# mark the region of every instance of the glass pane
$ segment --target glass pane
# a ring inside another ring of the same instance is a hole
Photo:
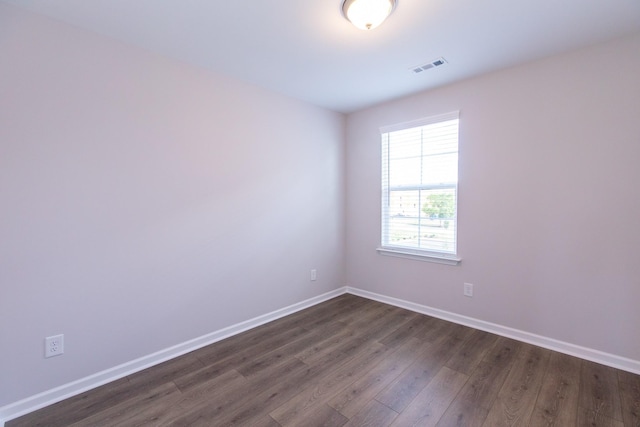
[[[452,121],[443,122],[422,127],[422,139],[425,143],[423,149],[423,155],[429,155],[438,153],[458,151],[458,120],[450,120]]]
[[[421,225],[421,243],[420,247],[424,249],[443,252],[455,253],[456,225],[456,191],[454,187],[450,189],[428,190],[422,190],[422,203],[420,212],[422,216]]]
[[[389,133],[390,159],[394,159],[408,157],[422,156],[421,132],[420,128],[413,128]]]
[[[420,191],[391,191],[389,195],[389,244],[393,245],[404,246],[418,247],[420,212]]]
[[[389,166],[389,186],[398,186],[419,185],[421,181],[421,157],[414,157],[412,158],[407,158],[391,159]]]
[[[423,162],[422,183],[425,184],[456,183],[458,174],[458,157],[457,153],[449,153],[448,154],[425,156]]]
[[[449,189],[404,191],[389,191],[389,230],[388,241],[389,245],[443,252],[455,253],[455,229],[456,225],[455,218],[456,214],[455,209],[456,194],[454,188]]]

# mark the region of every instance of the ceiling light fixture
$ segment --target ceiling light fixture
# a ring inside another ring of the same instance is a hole
[[[345,18],[351,22],[355,26],[360,29],[369,30],[379,26],[392,12],[397,4],[397,0],[344,0],[342,6],[342,12]]]

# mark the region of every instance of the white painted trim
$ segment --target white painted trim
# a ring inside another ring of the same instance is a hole
[[[0,427],[4,426],[5,422],[97,387],[179,356],[272,321],[294,313],[346,293],[346,286],[289,306],[222,329],[194,339],[120,365],[38,394],[0,408]]]
[[[450,112],[427,117],[417,119],[397,124],[384,126],[380,127],[380,133],[387,133],[396,131],[403,130],[414,127],[419,127],[437,123],[446,121],[455,120],[459,119],[460,114],[460,110],[456,110]]]
[[[504,326],[415,303],[347,286],[346,292],[352,294],[434,317],[517,340],[555,351],[573,356],[636,374],[640,374],[640,361],[631,359],[565,342]]]
[[[462,260],[454,255],[448,255],[441,253],[422,251],[414,251],[385,247],[377,248],[377,252],[382,255],[398,257],[430,262],[449,265],[459,265]]]

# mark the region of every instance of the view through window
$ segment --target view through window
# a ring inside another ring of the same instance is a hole
[[[382,129],[382,247],[405,249],[418,254],[425,253],[441,254],[448,256],[456,256],[457,226],[458,139],[458,112],[454,112]]]

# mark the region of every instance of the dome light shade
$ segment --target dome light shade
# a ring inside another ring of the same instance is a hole
[[[368,30],[372,29],[380,25],[391,13],[395,7],[397,2],[396,0],[344,0],[342,7],[342,12],[346,19],[359,29]]]

